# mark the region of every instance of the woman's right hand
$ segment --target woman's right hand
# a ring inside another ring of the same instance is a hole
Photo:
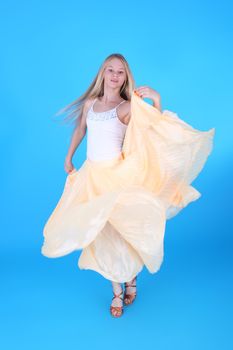
[[[74,170],[74,166],[71,159],[70,158],[66,158],[65,161],[64,166],[64,170],[65,168],[66,173],[70,173]]]

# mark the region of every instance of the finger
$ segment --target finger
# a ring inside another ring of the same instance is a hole
[[[142,87],[138,89],[137,92],[141,97],[143,94],[143,96],[148,93],[148,88],[146,87]]]
[[[141,87],[137,88],[137,92],[141,93],[145,92],[148,88],[145,86],[139,86]]]
[[[143,94],[143,90],[141,89],[136,89],[135,91],[138,96],[141,96]]]
[[[150,98],[150,94],[144,93],[143,94],[143,98]]]
[[[146,86],[140,86],[136,88],[138,90],[143,89],[148,87]]]

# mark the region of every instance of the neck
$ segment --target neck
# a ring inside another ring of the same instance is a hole
[[[119,89],[114,89],[108,88],[106,89],[105,87],[104,92],[104,94],[101,99],[101,101],[105,104],[111,103],[111,102],[115,103],[113,102],[118,102],[121,98],[120,96]]]

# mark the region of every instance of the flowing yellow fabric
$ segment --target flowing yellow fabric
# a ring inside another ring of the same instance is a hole
[[[131,99],[131,118],[126,131],[121,154],[116,158],[104,161],[91,161],[87,158],[79,169],[75,169],[67,177],[62,195],[57,205],[45,225],[43,233],[44,239],[41,251],[43,255],[52,258],[63,256],[77,250],[82,249],[78,262],[79,269],[90,269],[99,273],[109,280],[117,282],[124,282],[129,281],[142,270],[144,264],[150,273],[154,273],[159,270],[163,260],[164,250],[163,246],[166,220],[172,218],[192,201],[196,200],[202,195],[191,184],[200,172],[212,150],[215,128],[205,131],[195,129],[181,119],[173,112],[166,110],[161,112],[155,107],[147,103],[134,92]]]

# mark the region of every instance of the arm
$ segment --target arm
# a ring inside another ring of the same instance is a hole
[[[86,116],[89,104],[87,100],[84,104],[83,109],[78,119],[74,130],[72,136],[70,144],[65,160],[65,171],[68,173],[72,171],[74,167],[72,163],[72,158],[77,148],[86,134],[87,125],[86,124]]]
[[[84,128],[80,126],[82,121],[79,124],[78,122],[73,132],[70,145],[68,150],[66,158],[67,160],[71,160],[77,148],[81,142],[84,137],[86,132]],[[81,115],[80,118],[82,118]]]
[[[152,100],[153,100],[153,106],[157,108],[161,113],[162,111],[161,102],[161,98],[160,94],[156,92],[156,93]]]

